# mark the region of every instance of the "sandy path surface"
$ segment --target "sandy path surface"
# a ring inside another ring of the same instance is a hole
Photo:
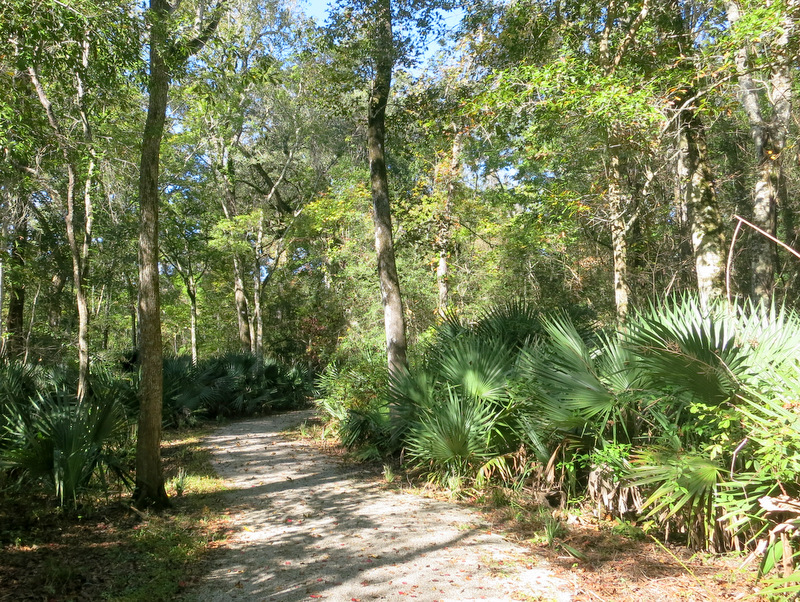
[[[533,566],[524,549],[491,532],[478,514],[454,505],[408,493],[391,491],[368,479],[357,469],[347,468],[302,442],[287,440],[280,432],[314,415],[306,411],[232,423],[217,430],[207,441],[212,450],[218,471],[230,489],[227,494],[236,532],[225,547],[215,551],[210,572],[195,592],[199,601],[248,600],[293,601],[323,599],[346,602],[374,600],[466,601],[473,600],[571,600],[572,586],[555,578],[546,566]]]

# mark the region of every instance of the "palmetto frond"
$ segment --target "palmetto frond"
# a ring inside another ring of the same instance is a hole
[[[749,368],[746,351],[737,341],[737,332],[735,326],[727,317],[725,307],[714,305],[708,313],[702,312],[695,298],[686,296],[674,303],[651,307],[632,320],[624,336],[628,344],[635,349],[640,365],[647,373],[654,387],[688,393],[695,399],[716,405],[732,398],[739,386],[740,378]]]
[[[422,463],[431,462],[451,470],[463,473],[470,464],[488,459],[492,454],[492,436],[499,416],[492,404],[480,399],[463,395],[453,387],[448,387],[446,397],[435,407],[421,413],[418,421],[410,427],[406,438],[408,454],[412,458]]]
[[[89,398],[79,401],[72,395],[64,393],[54,393],[47,396],[39,396],[24,406],[16,405],[8,427],[11,443],[2,456],[3,465],[19,469],[32,479],[42,479],[51,483],[61,504],[76,500],[78,495],[86,486],[99,464],[105,464],[117,472],[121,470],[113,455],[106,452],[107,446],[123,437],[127,432],[128,422],[122,404],[115,400],[96,401]]]
[[[490,400],[504,398],[508,380],[514,366],[513,355],[507,347],[491,342],[486,342],[476,336],[455,341],[448,349],[440,351],[438,361],[438,376],[442,381],[454,386],[458,386],[468,396]]]
[[[690,547],[715,549],[721,547],[718,518],[719,513],[715,502],[718,488],[725,471],[719,464],[701,455],[663,448],[659,449],[642,450],[633,454],[631,460],[632,468],[629,474],[631,485],[653,490],[643,504],[643,509],[649,509],[648,516],[656,517],[662,522],[668,522],[678,518],[689,534]]]
[[[601,437],[609,428],[615,441],[618,436],[627,439],[634,435],[628,432],[630,419],[628,406],[633,400],[624,394],[639,377],[631,372],[633,366],[616,340],[609,337],[599,337],[600,347],[592,350],[568,317],[561,315],[544,320],[544,327],[549,343],[537,346],[524,354],[523,369],[529,373],[536,396],[547,420],[558,428]]]

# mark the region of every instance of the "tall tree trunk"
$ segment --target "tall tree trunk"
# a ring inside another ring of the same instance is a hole
[[[88,389],[89,369],[89,348],[88,344],[89,310],[86,288],[86,277],[88,257],[88,246],[91,235],[92,224],[91,193],[94,163],[90,160],[85,183],[84,196],[84,214],[82,219],[76,215],[75,206],[75,191],[74,169],[68,169],[69,177],[67,196],[66,232],[72,260],[73,278],[78,316],[78,340],[79,366],[77,395],[80,400],[84,397]],[[76,226],[83,224],[83,241],[79,242],[76,233]]]
[[[24,271],[26,258],[27,238],[27,218],[23,216],[15,226],[11,247],[9,271],[10,288],[6,329],[7,336],[6,347],[7,357],[14,359],[19,359],[25,356],[24,311],[26,292],[26,277]]]
[[[40,79],[36,66],[31,65],[28,69],[29,76],[39,101],[43,108],[49,124],[59,142],[59,147],[67,174],[66,202],[67,208],[66,221],[66,233],[72,266],[74,288],[78,315],[78,344],[79,366],[77,396],[81,400],[87,392],[89,375],[89,358],[88,339],[89,311],[86,294],[86,277],[88,269],[89,251],[92,229],[92,211],[91,192],[94,174],[94,159],[91,145],[92,137],[84,101],[85,93],[83,79],[80,73],[76,72],[76,103],[80,113],[84,140],[89,155],[84,177],[82,216],[76,209],[76,201],[81,173],[81,164],[75,160],[74,153],[63,143],[62,129],[51,102]],[[82,66],[85,71],[88,67],[90,49],[87,36],[82,45]],[[78,239],[78,231],[82,232],[82,239]],[[58,192],[54,190],[50,193],[57,197]]]
[[[237,315],[237,321],[240,344],[243,351],[247,352],[251,351],[252,341],[250,334],[250,315],[247,296],[245,292],[243,273],[241,262],[235,254],[233,257],[234,287],[234,297]]]
[[[439,225],[437,234],[436,245],[438,249],[438,262],[436,276],[438,295],[438,314],[444,318],[448,307],[450,294],[449,285],[449,268],[448,261],[452,248],[452,215],[457,185],[461,167],[461,155],[463,142],[462,135],[458,130],[455,124],[453,124],[453,142],[450,156],[443,166],[443,174],[445,193],[445,203],[439,219]]]
[[[756,226],[773,235],[777,234],[777,205],[786,198],[786,186],[783,171],[783,153],[790,124],[792,99],[791,78],[792,57],[790,42],[795,33],[795,22],[794,13],[798,5],[798,0],[789,0],[781,32],[771,45],[772,57],[768,91],[765,95],[751,73],[748,47],[742,47],[736,55],[735,60],[738,73],[740,102],[748,119],[754,144],[756,163],[756,180],[753,191],[751,219]],[[768,303],[772,298],[777,260],[777,251],[775,243],[765,237],[754,235],[751,247],[751,274],[752,278],[751,295],[754,300]],[[730,1],[727,6],[729,22],[734,25],[742,18],[736,1]],[[770,118],[764,118],[763,107],[769,108]]]
[[[5,321],[3,317],[4,310],[5,288],[5,253],[0,253],[0,358],[5,357]],[[0,236],[4,240],[4,236]]]
[[[190,300],[190,339],[192,363],[196,367],[198,360],[197,337],[197,286],[193,274],[189,273],[187,277],[186,287],[188,296]]]
[[[165,125],[170,77],[166,60],[168,52],[172,66],[180,66],[202,47],[214,33],[222,16],[221,3],[213,10],[211,18],[195,38],[188,40],[168,40],[168,23],[172,8],[167,0],[150,0],[149,15],[150,30],[149,49],[148,110],[142,140],[139,187],[140,205],[139,256],[139,308],[140,406],[136,458],[136,477],[133,503],[161,507],[170,505],[165,490],[160,451],[163,396],[163,358],[160,311],[158,259],[159,255],[158,230],[160,145]]]
[[[625,189],[622,138],[616,135],[615,129],[613,125],[609,131],[608,154],[609,158],[607,196],[610,214],[613,257],[614,290],[617,320],[621,324],[627,319],[631,297],[630,276],[628,262],[629,249],[628,242],[628,235],[637,218],[638,208],[634,206],[630,193]],[[633,43],[639,30],[649,14],[651,0],[643,0],[638,14],[633,20],[621,19],[618,11],[628,9],[627,5],[621,6],[612,0],[607,5],[603,30],[599,33],[598,44],[599,62],[607,76],[613,75]],[[620,26],[626,27],[623,36],[616,35],[614,30]],[[612,48],[613,40],[617,41],[616,47]]]
[[[253,281],[253,311],[254,335],[252,343],[252,350],[254,354],[261,355],[263,350],[263,318],[261,308],[262,286],[260,271],[261,267],[259,260],[256,260]]]
[[[613,277],[617,321],[622,324],[628,317],[631,292],[629,281],[627,234],[630,224],[626,218],[626,214],[631,204],[631,199],[623,192],[621,160],[618,153],[612,150],[610,158],[610,168],[608,176],[608,189],[607,196],[611,218],[611,227],[613,258]]]
[[[167,29],[170,7],[166,0],[150,0],[149,79],[148,83],[149,101],[142,143],[139,187],[140,207],[139,260],[139,315],[140,407],[136,456],[136,475],[133,499],[135,504],[161,507],[169,505],[165,487],[160,452],[163,393],[163,359],[160,311],[158,258],[158,222],[160,145],[165,122],[170,79],[165,61],[167,42]]]
[[[679,143],[678,170],[683,192],[683,201],[686,206],[699,296],[702,309],[708,309],[711,300],[724,296],[724,264],[725,252],[723,226],[715,191],[712,173],[709,161],[704,127],[699,117],[691,106],[678,106]],[[692,98],[693,92],[689,90],[682,90],[681,99]]]
[[[383,302],[388,364],[390,374],[395,375],[407,368],[407,345],[402,301],[394,251],[389,193],[385,156],[385,116],[390,91],[394,57],[391,5],[391,0],[378,0],[374,3],[375,41],[374,53],[375,73],[369,100],[369,108],[367,138],[370,172],[377,265]]]
[[[237,322],[240,344],[243,351],[248,352],[252,351],[252,344],[250,314],[244,283],[244,272],[241,261],[234,252],[232,257],[234,282],[234,299],[236,310]],[[230,155],[230,151],[227,147],[223,152],[223,168],[224,196],[222,205],[224,214],[227,219],[231,219],[237,214],[235,182],[235,165],[233,159]]]

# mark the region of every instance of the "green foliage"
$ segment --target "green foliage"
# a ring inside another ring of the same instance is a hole
[[[800,388],[796,362],[800,320],[793,312],[749,306],[735,310],[720,304],[703,313],[694,298],[684,296],[663,302],[633,316],[621,332],[608,334],[577,326],[565,313],[541,317],[520,306],[517,319],[511,309],[487,311],[485,319],[468,326],[450,314],[432,335],[421,367],[393,379],[387,398],[389,405],[373,422],[382,428],[371,432],[363,422],[349,431],[348,445],[356,446],[360,437],[385,437],[387,420],[391,425],[391,449],[405,448],[408,458],[448,485],[473,479],[482,487],[496,477],[509,484],[533,479],[576,496],[588,493],[606,510],[623,517],[641,510],[663,528],[687,533],[690,546],[723,551],[737,538],[754,538],[770,526],[756,500],[777,491],[800,492],[800,428],[797,411]],[[520,331],[496,324],[526,324]]]
[[[70,503],[77,504],[78,497],[87,487],[93,475],[101,468],[110,470],[124,479],[126,468],[118,460],[113,447],[122,443],[127,436],[129,423],[123,405],[115,399],[88,398],[80,401],[69,394],[57,391],[46,395],[39,394],[35,399],[8,407],[7,426],[9,444],[2,454],[2,464],[5,469],[19,471],[23,480],[42,481],[52,488],[60,504]]]
[[[260,358],[251,354],[227,354],[201,361],[196,367],[192,365],[190,357],[175,358],[165,361],[165,420],[185,418],[193,412],[199,412],[209,418],[242,417],[273,411],[297,408],[305,404],[310,391],[309,372],[300,366],[287,367],[272,358]],[[170,393],[170,404],[166,403],[168,389]]]
[[[480,465],[498,453],[496,438],[501,427],[498,423],[502,415],[491,401],[481,397],[472,395],[453,386],[447,386],[445,395],[441,396],[435,405],[419,408],[417,421],[409,426],[405,439],[407,450],[410,458],[423,465],[428,464],[434,473],[446,480],[452,478],[460,479],[476,473]]]

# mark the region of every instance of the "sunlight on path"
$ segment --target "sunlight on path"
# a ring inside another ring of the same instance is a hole
[[[291,601],[324,599],[347,602],[373,600],[467,601],[472,600],[572,600],[570,585],[553,577],[547,566],[532,566],[523,549],[492,533],[477,514],[454,505],[384,489],[360,476],[357,469],[347,469],[302,442],[288,441],[279,432],[312,416],[308,411],[287,414],[225,425],[207,439],[219,472],[229,485],[228,501],[236,531],[225,548],[214,551],[211,572],[196,590],[197,601],[249,600]]]

